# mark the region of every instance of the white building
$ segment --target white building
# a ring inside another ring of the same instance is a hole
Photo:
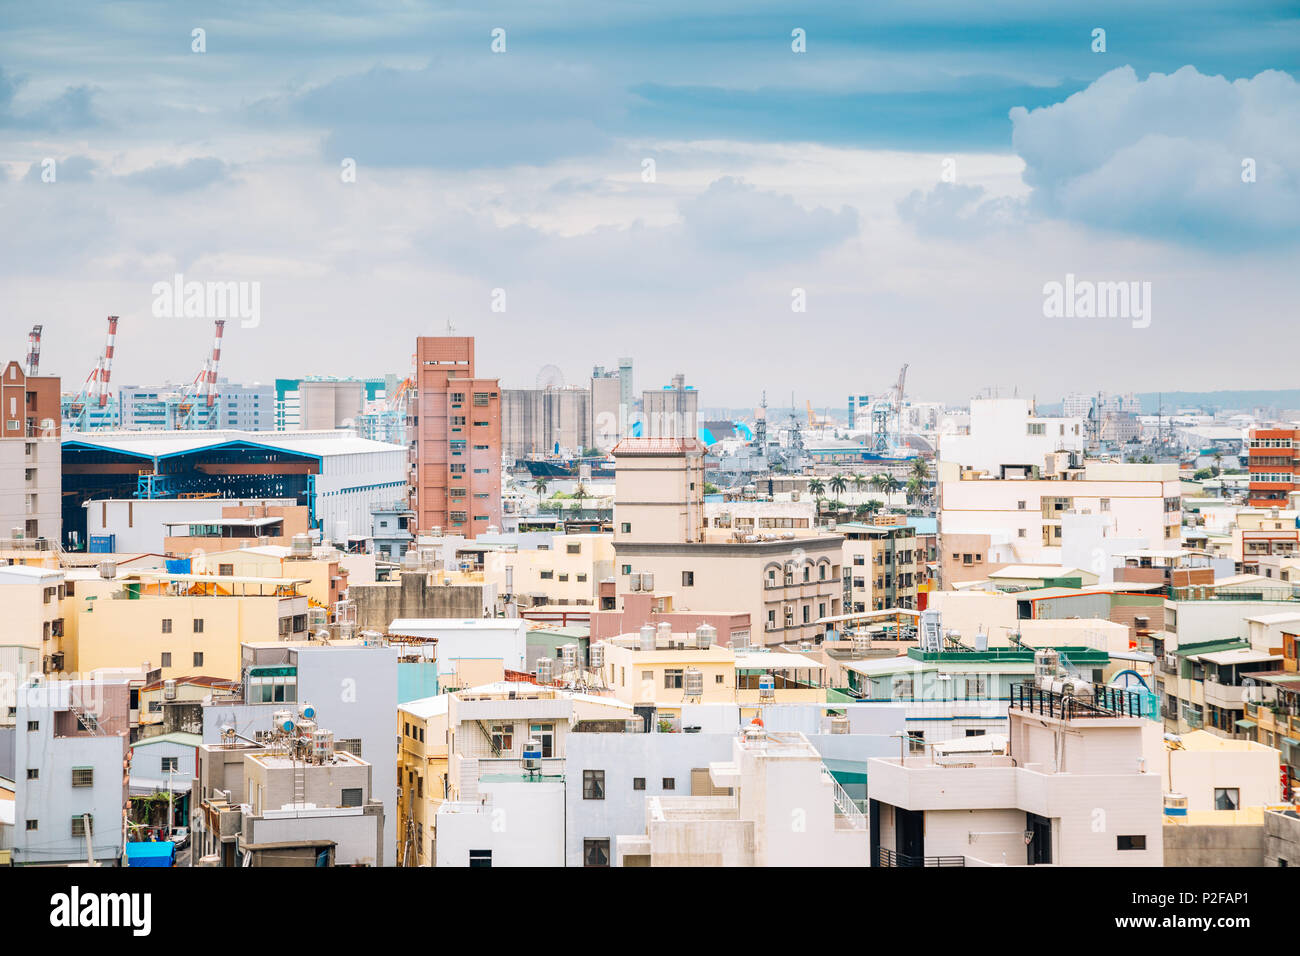
[[[198,401],[193,410],[194,425],[205,428],[236,429],[251,431],[275,430],[276,424],[276,392],[273,385],[232,383],[222,378],[214,384],[214,401],[210,410],[205,400]],[[180,393],[184,386],[171,384],[144,386],[130,385],[119,388],[119,405],[122,429],[133,430],[173,429],[185,426],[185,413]]]
[[[1049,864],[1072,866],[1160,866],[1163,862],[1163,808],[1161,771],[1147,762],[1152,734],[1158,739],[1159,725],[1122,708],[1094,707],[1091,696],[1080,700],[1048,690],[1031,690],[1012,699],[1009,736],[926,746],[924,753],[869,761],[873,866],[1005,866]]]
[[[15,795],[12,861],[17,865],[64,864],[94,860],[110,864],[120,859],[125,839],[124,825],[128,794],[125,770],[128,761],[129,693],[126,682],[34,680],[18,689],[14,735]]]
[[[384,859],[390,863],[396,858],[397,741],[392,727],[397,705],[397,649],[376,645],[340,644],[327,645],[270,642],[242,645],[241,679],[245,694],[242,700],[206,702],[203,709],[203,743],[220,744],[223,727],[230,727],[243,736],[254,738],[268,729],[273,711],[309,701],[321,709],[323,719],[335,736],[335,746],[369,763],[372,769],[371,791],[384,805]]]
[[[752,723],[732,740],[732,759],[710,762],[707,771],[710,795],[653,795],[645,799],[645,823],[641,833],[617,836],[615,853],[621,866],[863,866],[868,858],[868,820],[826,768],[819,753],[801,732],[770,732]]]
[[[1083,453],[1086,439],[1082,417],[1042,417],[1034,414],[1033,402],[1026,399],[976,399],[971,401],[969,434],[941,434],[939,446],[939,460],[997,475],[1003,465],[1039,466],[1048,454],[1059,451]]]

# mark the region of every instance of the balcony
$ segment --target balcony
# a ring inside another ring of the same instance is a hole
[[[878,866],[883,867],[964,867],[966,858],[962,856],[915,856],[901,853],[882,847],[878,847]]]
[[[1040,688],[1031,683],[1026,682],[1012,686],[1009,707],[1061,720],[1135,718],[1143,717],[1142,695],[1135,692],[1094,684],[1091,693],[1083,695],[1067,695]]]

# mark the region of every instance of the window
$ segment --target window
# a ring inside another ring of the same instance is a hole
[[[1100,512],[1110,512],[1111,508],[1111,498],[1101,498],[1099,504]]]
[[[513,751],[513,724],[505,724],[493,724],[491,728],[491,738],[494,751],[502,752]]]
[[[605,772],[601,770],[583,770],[583,799],[596,800],[605,800]]]
[[[193,633],[203,633],[204,629],[204,619],[193,619]]]
[[[622,574],[627,575],[631,575],[632,571],[631,565],[626,565],[626,564],[622,566]]]
[[[675,779],[671,777],[666,777],[662,779],[662,789],[667,790],[675,790]]]
[[[167,668],[172,666],[172,654],[169,652],[162,652],[161,655],[160,667]]]
[[[341,792],[341,807],[358,807],[362,806],[362,802],[363,788],[343,788]]]
[[[909,753],[924,753],[925,749],[924,731],[908,731],[908,737]]]
[[[682,587],[690,587],[694,586],[694,571],[682,571]]]
[[[39,778],[39,769],[28,769],[26,775],[28,780],[34,780]]]
[[[489,394],[485,392],[477,392],[473,394],[473,404],[476,406],[487,406],[489,403]]]
[[[170,772],[179,770],[178,762],[179,758],[175,756],[161,758],[161,772],[165,774]]]
[[[986,735],[986,729],[965,729],[965,737],[977,737]]]
[[[345,739],[336,739],[334,747],[335,751],[341,751],[346,752],[358,757],[362,757],[362,748],[360,738],[349,738]]]
[[[610,839],[585,839],[584,844],[584,867],[610,867]]]
[[[581,554],[581,543],[570,543],[566,545],[566,552],[569,554]]]
[[[161,633],[172,633],[172,619],[168,618],[161,619]]]
[[[1027,424],[1027,434],[1031,436],[1038,436],[1045,435],[1045,423],[1034,423],[1032,422]]]
[[[984,699],[987,695],[987,688],[986,677],[982,676],[967,676],[964,680],[964,695],[966,699]]]
[[[193,652],[193,665],[196,667],[202,667],[204,662],[204,656],[203,652]]]
[[[633,781],[633,787],[634,791],[644,791],[646,787],[645,777],[635,777]]]
[[[90,767],[74,767],[72,770],[72,786],[77,788],[92,787],[94,780],[94,770]]]
[[[469,867],[474,868],[491,868],[492,864],[492,850],[469,850]]]
[[[621,522],[621,533],[628,534],[631,530],[631,526],[630,522]]]
[[[664,689],[681,689],[684,685],[684,670],[679,668],[670,668],[664,670]]]
[[[1238,788],[1215,788],[1214,793],[1214,802],[1216,810],[1238,810],[1240,805]]]
[[[27,732],[35,732],[39,730],[39,721],[27,721]]]
[[[715,677],[715,684],[724,684],[724,674],[716,674]]]
[[[450,393],[450,401],[455,404],[459,404],[465,402],[465,397],[464,393],[454,392],[456,393]]]
[[[38,821],[34,819],[27,819],[26,822],[25,829],[28,831],[36,831],[38,828]]]
[[[1130,850],[1146,850],[1146,839],[1145,835],[1121,835],[1117,837],[1117,850],[1123,851]]]
[[[220,563],[218,567],[218,574],[222,576],[234,576],[234,565],[231,563]]]
[[[1026,500],[1017,500],[1017,510],[1026,510]]]

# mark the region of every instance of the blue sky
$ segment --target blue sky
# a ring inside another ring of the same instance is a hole
[[[637,357],[639,384],[656,384],[678,370],[700,385],[705,404],[750,404],[763,384],[826,404],[885,385],[904,360],[915,396],[954,401],[995,383],[1052,399],[1068,389],[1259,387],[1290,384],[1285,348],[1235,365],[1210,343],[1230,328],[1275,342],[1294,334],[1291,275],[1300,231],[1300,21],[1286,3],[889,3],[869,4],[503,3],[132,4],[4,5],[0,25],[0,293],[10,354],[19,354],[29,324],[46,324],[45,367],[78,381],[92,362],[106,313],[122,314],[116,382],[191,378],[209,339],[203,322],[152,318],[149,289],[169,277],[262,282],[263,324],[228,331],[224,370],[233,378],[403,370],[415,335],[455,324],[481,337],[480,360],[508,385],[530,383],[541,364],[559,364],[571,382],[627,353]],[[1044,319],[1041,286],[1066,275],[1153,282],[1152,326]],[[206,30],[206,53],[190,52],[193,28]],[[506,30],[506,52],[491,53],[491,30]],[[342,160],[357,162],[357,182],[340,182]],[[791,52],[793,29],[805,31],[806,53]],[[494,289],[507,292],[506,312],[491,312]],[[808,311],[791,312],[793,290],[804,290]],[[57,161],[57,182],[40,178],[46,158]],[[1091,50],[1096,27],[1106,30],[1106,52]],[[1256,181],[1241,182],[1243,160],[1252,160]]]

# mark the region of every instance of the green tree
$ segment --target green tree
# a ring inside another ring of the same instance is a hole
[[[545,477],[537,477],[532,486],[533,490],[541,497],[545,497],[549,483]]]
[[[905,487],[908,503],[922,499],[924,496],[926,488],[926,482],[921,478],[913,473],[907,480]]]
[[[840,474],[835,474],[829,481],[829,486],[832,492],[836,495],[835,506],[837,511],[840,505],[839,496],[844,493],[848,486],[848,482],[844,476]]]
[[[821,502],[825,492],[825,483],[819,477],[813,477],[808,483],[808,491],[814,495],[817,513],[820,514],[821,508]]]
[[[924,482],[928,480],[930,476],[929,471],[929,465],[926,459],[918,455],[912,461],[910,472],[911,475],[920,479]]]
[[[861,493],[863,489],[868,484],[868,480],[864,475],[858,474],[854,474],[851,479],[855,489],[857,492]]]

